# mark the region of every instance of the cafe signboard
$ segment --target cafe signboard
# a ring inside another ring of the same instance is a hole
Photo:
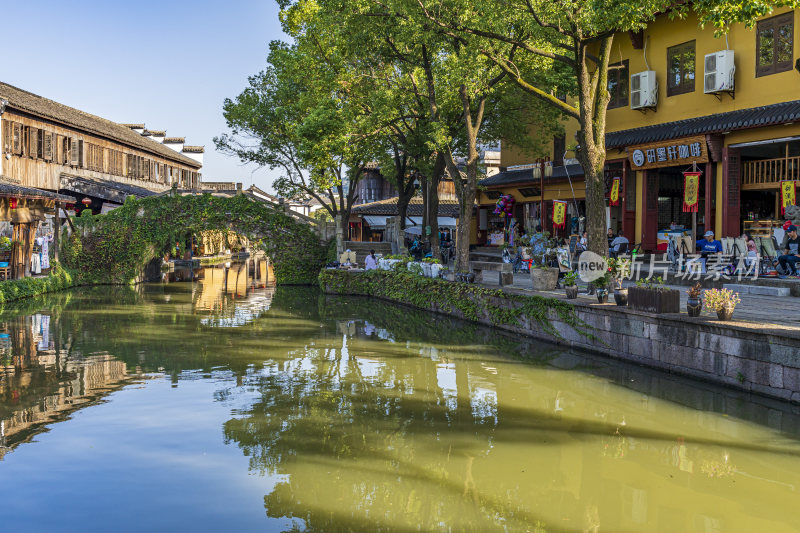
[[[705,136],[690,137],[661,142],[638,145],[628,147],[628,156],[633,170],[642,170],[661,167],[689,165],[693,163],[705,163],[709,161],[708,151]]]

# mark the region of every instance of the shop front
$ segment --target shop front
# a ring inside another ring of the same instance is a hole
[[[649,252],[666,251],[670,234],[680,234],[696,238],[709,230],[714,231],[716,176],[715,160],[707,136],[693,136],[652,143],[635,145],[627,147],[630,170],[637,173],[636,183],[641,183],[642,209],[636,212],[635,232],[642,249]],[[699,173],[697,178],[687,180],[687,174]],[[690,205],[686,205],[687,198],[694,198]]]

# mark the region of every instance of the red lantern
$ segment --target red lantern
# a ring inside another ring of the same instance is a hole
[[[12,209],[16,209],[18,204],[18,199],[14,197],[10,198],[9,199],[9,207]]]
[[[91,204],[91,200],[88,198],[83,198],[81,202],[87,207]]]

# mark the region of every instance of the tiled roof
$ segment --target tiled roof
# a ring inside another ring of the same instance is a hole
[[[120,143],[196,168],[200,166],[198,162],[186,156],[176,152],[151,139],[138,134],[129,127],[67,106],[4,83],[0,82],[0,97],[7,99],[11,108],[60,123],[70,127],[113,140]]]
[[[183,144],[185,141],[185,137],[166,137],[163,141],[164,144],[173,143],[178,143]]]
[[[119,125],[132,129],[145,129],[145,124],[129,123],[123,123]]]
[[[520,184],[525,183],[538,183],[539,178],[533,178],[533,169],[530,168],[522,170],[506,170],[480,181],[479,185],[486,187],[491,187]],[[583,170],[581,166],[576,164],[566,166],[554,166],[551,176],[545,178],[545,183],[554,180],[567,178],[567,174],[570,178],[583,177]]]
[[[204,153],[204,147],[202,146],[192,146],[184,145],[182,149],[183,152],[200,153]]]
[[[165,130],[145,130],[143,134],[141,135],[147,136],[165,137],[166,131]]]
[[[800,121],[800,99],[787,102],[721,113],[655,125],[607,133],[606,138],[606,148],[617,148],[644,143],[655,142],[693,135],[720,133],[737,130],[789,123]]]
[[[153,196],[159,193],[143,187],[117,182],[61,174],[61,186],[63,190],[74,191],[80,194],[88,194],[86,187],[91,187],[91,191],[99,197],[112,202],[123,204],[128,195],[132,195],[140,198]]]
[[[399,215],[397,205],[398,197],[394,197],[388,199],[354,206],[351,211],[353,214],[362,215],[379,215],[394,216]],[[441,199],[439,205],[439,216],[459,217],[459,206],[457,201]],[[409,203],[407,211],[407,216],[423,216],[423,199],[420,197],[412,197]]]
[[[6,176],[0,175],[0,197],[15,197],[31,199],[42,199],[55,200],[67,202],[75,202],[75,198],[50,191],[29,187],[22,186],[14,179]]]

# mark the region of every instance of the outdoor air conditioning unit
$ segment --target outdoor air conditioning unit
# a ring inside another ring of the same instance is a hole
[[[655,71],[645,71],[631,75],[630,93],[631,95],[630,105],[631,109],[644,109],[657,107],[658,85]]]
[[[704,85],[704,93],[709,94],[734,90],[734,75],[735,71],[734,56],[734,51],[730,50],[722,50],[705,56]]]

